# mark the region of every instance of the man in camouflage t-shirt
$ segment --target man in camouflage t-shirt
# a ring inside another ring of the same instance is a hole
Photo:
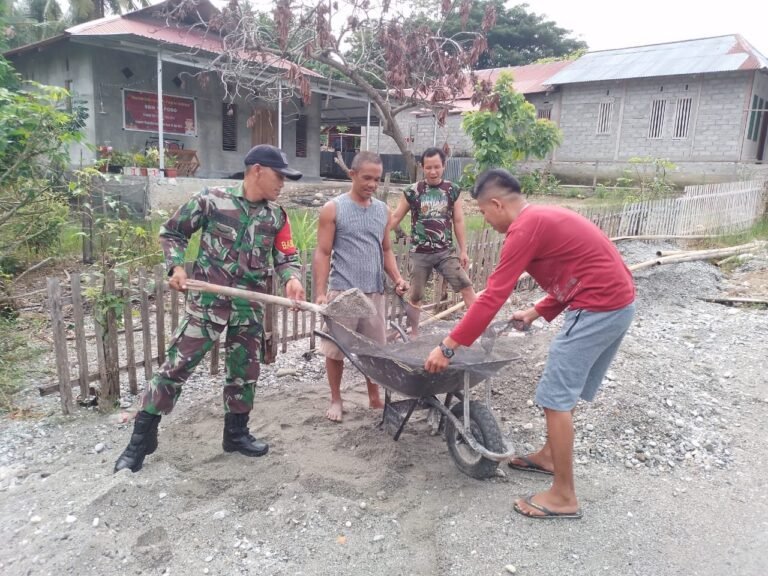
[[[433,270],[437,270],[451,286],[455,292],[459,292],[468,308],[476,298],[471,282],[466,272],[468,262],[462,205],[458,185],[443,179],[445,164],[445,153],[437,148],[428,148],[421,156],[425,179],[407,188],[392,216],[390,228],[395,230],[407,213],[411,215],[410,257],[412,268],[410,281],[411,289],[409,298],[411,306],[407,307],[406,312],[412,335],[417,337],[421,303],[426,285],[430,278]],[[457,257],[453,245],[454,231],[459,251]]]
[[[193,279],[246,290],[264,292],[269,268],[273,266],[289,299],[304,300],[305,294],[300,278],[298,255],[293,243],[287,213],[275,202],[286,179],[299,180],[301,173],[288,167],[286,155],[274,146],[260,145],[251,149],[245,157],[244,181],[242,185],[228,188],[208,188],[189,199],[161,228],[160,237],[170,277],[169,284],[175,290],[186,291],[185,252],[190,236],[202,229],[199,251],[192,272]],[[166,361],[150,382],[142,397],[129,445],[115,464],[115,471],[128,468],[135,472],[142,467],[144,458],[157,449],[157,428],[161,415],[171,413],[185,382],[208,351],[218,343],[220,334],[226,329],[226,383],[223,390],[225,417],[223,449],[228,452],[236,451],[247,456],[260,456],[267,453],[268,445],[250,435],[247,424],[253,403],[254,387],[259,375],[263,337],[263,308],[258,302],[199,292],[188,295],[186,314],[170,342]]]

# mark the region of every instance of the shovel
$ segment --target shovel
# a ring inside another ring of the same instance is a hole
[[[521,320],[513,319],[497,322],[490,324],[486,329],[481,338],[481,345],[486,355],[491,353],[498,337],[511,328],[515,329],[522,332],[527,332],[531,330],[531,325],[525,323]]]
[[[331,302],[323,306],[316,304],[268,294],[213,284],[202,281],[190,279],[186,281],[186,289],[198,292],[212,293],[230,297],[236,297],[267,304],[272,304],[317,313],[330,318],[377,316],[378,312],[371,300],[366,297],[362,291],[357,288],[352,288],[341,293]]]

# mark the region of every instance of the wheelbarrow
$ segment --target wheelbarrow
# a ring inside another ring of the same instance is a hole
[[[416,410],[429,410],[435,432],[444,434],[450,455],[459,469],[470,477],[484,479],[494,476],[499,463],[514,456],[514,451],[506,445],[498,424],[490,408],[490,376],[506,365],[521,358],[517,355],[501,357],[487,355],[474,349],[474,354],[458,353],[447,370],[438,374],[427,373],[423,367],[424,358],[398,358],[398,352],[410,344],[382,346],[335,322],[329,322],[329,332],[315,330],[316,335],[334,342],[361,374],[385,388],[385,406],[380,426],[392,434],[395,441],[399,440],[404,428]],[[470,389],[485,380],[485,401],[470,401]],[[398,401],[392,401],[392,392],[408,398]]]

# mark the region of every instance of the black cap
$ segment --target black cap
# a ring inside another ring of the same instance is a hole
[[[247,166],[258,164],[262,166],[271,168],[288,178],[292,180],[298,180],[302,177],[302,173],[294,169],[289,168],[286,154],[276,147],[269,145],[263,144],[252,147],[245,157],[244,164]]]

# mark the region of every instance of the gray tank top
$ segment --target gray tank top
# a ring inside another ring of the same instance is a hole
[[[358,206],[347,193],[333,199],[336,209],[336,228],[332,254],[329,286],[330,290],[341,291],[357,287],[365,293],[382,293],[384,289],[384,273],[382,244],[389,216],[387,205],[383,202],[374,198],[368,207]]]

